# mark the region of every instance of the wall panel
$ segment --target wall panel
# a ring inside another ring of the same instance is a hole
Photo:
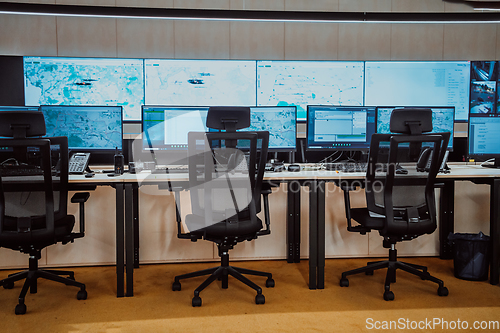
[[[351,23],[339,24],[339,27],[338,60],[390,60],[391,26],[391,24],[373,24]]]
[[[59,17],[57,20],[57,30],[58,56],[91,57],[117,57],[116,32],[116,19],[100,18],[77,18]]]
[[[493,60],[496,56],[496,40],[497,42],[496,28],[496,24],[447,24],[444,28],[444,53],[443,60]]]
[[[175,56],[174,41],[174,22],[167,20],[122,19],[117,19],[117,57],[161,58],[172,58]]]
[[[285,60],[334,60],[338,59],[338,49],[337,51],[339,25],[326,23],[285,23]]]
[[[0,15],[0,49],[0,55],[41,55],[50,56],[57,55],[56,18],[52,17],[11,15]]]
[[[229,59],[230,55],[229,51],[230,47],[229,32],[229,22],[215,21],[174,21],[174,38],[175,58],[184,59]]]
[[[391,60],[443,60],[443,49],[444,25],[440,24],[393,24],[391,31]]]
[[[230,22],[230,59],[248,59],[271,60],[283,60],[285,52],[284,47],[284,29],[285,23],[277,22]]]

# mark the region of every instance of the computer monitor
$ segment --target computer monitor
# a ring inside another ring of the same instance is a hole
[[[242,131],[269,131],[269,152],[288,152],[296,150],[296,138],[297,134],[296,115],[296,106],[272,106],[268,107],[250,107],[251,125]]]
[[[357,106],[335,106],[307,105],[307,129],[306,150],[351,150],[368,151],[370,147],[371,137],[375,130],[375,107]]]
[[[306,122],[307,105],[346,105],[359,106],[364,105],[364,61],[282,61],[257,61],[257,106],[297,106],[297,120]]]
[[[432,133],[450,132],[450,138],[448,144],[447,149],[451,151],[453,150],[453,138],[454,124],[455,108],[446,106],[424,106],[426,107],[404,106],[397,107],[391,106],[379,106],[376,110],[376,132],[384,134],[390,133],[390,118],[393,110],[397,108],[399,109],[404,108],[413,109],[421,107],[421,108],[432,109],[432,120],[433,128]]]
[[[498,94],[497,90],[498,86],[499,70],[499,63],[496,61],[472,61],[471,64],[470,100],[470,107],[469,112],[476,114],[493,114],[498,112]]]
[[[482,164],[483,166],[500,168],[500,114],[480,114],[470,113],[469,116],[468,143],[468,157],[482,162],[490,159],[494,159],[492,164]]]
[[[59,136],[67,136],[69,149],[80,152],[103,153],[107,153],[114,152],[116,148],[122,151],[122,106],[116,106],[57,105],[42,105],[39,110],[44,114],[46,126],[46,135],[50,137]]]
[[[100,105],[123,106],[123,120],[140,120],[141,112],[140,106],[144,103],[144,59],[138,59],[57,57],[24,57],[24,83],[25,105]]]
[[[206,105],[243,106],[256,105],[256,62],[245,60],[193,60],[171,59],[144,59],[145,69],[145,105],[155,105],[202,106]]]
[[[206,122],[209,107],[183,106],[156,106],[144,105],[142,108],[142,150],[152,152],[178,152],[187,154],[188,146],[188,133],[191,131],[198,131],[203,132],[207,131]]]
[[[425,107],[429,105],[455,106],[455,122],[466,122],[468,118],[469,103],[470,67],[470,61],[365,61],[365,105],[379,106],[388,105],[407,105]]]

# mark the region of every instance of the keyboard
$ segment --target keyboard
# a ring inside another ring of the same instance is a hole
[[[176,167],[174,168],[158,168],[152,171],[151,173],[154,174],[167,174],[182,173],[187,174],[188,172],[188,168],[186,167]]]
[[[39,175],[43,175],[43,171],[39,168],[34,166],[22,165],[1,165],[0,168],[0,174],[3,176],[24,176]]]
[[[349,172],[366,172],[367,168],[367,163],[349,162],[339,162],[335,163],[325,163],[324,165],[326,170],[334,171]]]

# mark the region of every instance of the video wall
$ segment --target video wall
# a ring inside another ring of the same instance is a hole
[[[475,97],[475,90],[471,90],[471,61],[414,61],[410,62],[338,61],[192,60],[44,57],[24,57],[24,75],[25,105],[115,105],[123,107],[123,121],[141,121],[141,105],[205,106],[210,105],[243,106],[297,106],[297,120],[306,120],[307,105],[379,106],[383,105],[442,106],[455,106],[455,121],[468,121],[469,91]],[[497,87],[490,83],[481,85],[480,90],[489,92]],[[495,102],[492,110],[496,110],[497,96]],[[473,69],[476,62],[472,62]]]

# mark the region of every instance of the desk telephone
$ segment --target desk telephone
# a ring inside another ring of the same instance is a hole
[[[428,172],[430,168],[431,163],[433,154],[433,149],[429,147],[426,147],[421,153],[418,160],[417,165],[417,171],[421,171],[421,172],[425,171]],[[446,164],[448,158],[449,152],[450,151],[446,151],[446,152],[441,165],[439,169],[440,172],[444,172],[449,169]]]
[[[90,153],[74,153],[71,157],[69,161],[69,173],[72,174],[82,174],[87,170],[90,157]]]

